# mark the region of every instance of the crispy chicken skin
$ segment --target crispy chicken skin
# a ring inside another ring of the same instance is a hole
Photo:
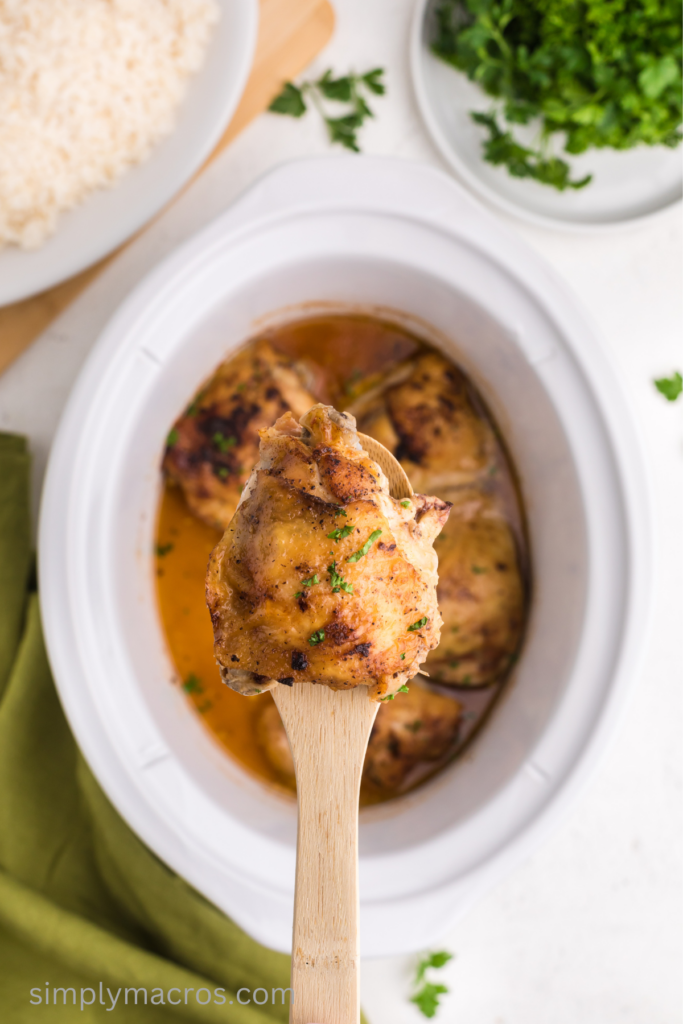
[[[262,341],[225,360],[174,425],[165,454],[163,467],[169,479],[180,485],[191,511],[210,525],[225,530],[237,507],[241,492],[258,457],[259,431],[272,425],[279,416],[291,409],[298,418],[316,402],[308,387],[314,384],[313,375],[303,364],[295,363],[275,350],[268,342]]]
[[[496,440],[489,423],[473,404],[471,392],[464,375],[450,362],[437,352],[425,352],[393,370],[380,386],[367,392],[349,408],[358,421],[358,429],[384,444],[401,463],[416,491],[441,491],[445,488],[469,483],[486,472],[496,457]]]
[[[360,447],[353,417],[317,404],[298,423],[289,412],[261,434],[260,460],[250,478],[232,522],[212,554],[207,574],[207,602],[213,621],[216,656],[224,682],[246,695],[297,682],[322,682],[338,689],[367,685],[374,700],[396,692],[412,676],[439,641],[441,618],[436,602],[437,558],[432,545],[448,516],[449,502],[417,495],[403,504],[389,496],[385,475]]]
[[[398,694],[394,700],[382,703],[372,730],[363,770],[364,781],[383,790],[396,790],[403,784],[412,769],[419,763],[436,761],[445,756],[457,741],[462,707],[456,700],[441,695],[413,680],[407,693]],[[294,764],[284,727],[275,704],[268,703],[257,721],[257,738],[269,761],[284,778],[291,782],[294,778]]]
[[[454,504],[448,521],[437,545],[440,567],[438,602],[444,620],[439,647],[427,659],[427,670],[435,681],[464,686],[481,686],[492,682],[508,669],[520,644],[524,620],[525,599],[516,546],[511,530],[491,497],[478,490],[467,489],[450,494]]]

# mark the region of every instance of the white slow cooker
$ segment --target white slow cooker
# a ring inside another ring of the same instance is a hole
[[[258,940],[284,952],[290,947],[295,854],[295,806],[249,776],[214,744],[177,686],[156,608],[151,552],[160,482],[159,466],[168,427],[215,365],[265,324],[323,309],[384,309],[458,359],[474,380],[498,419],[517,466],[527,510],[533,561],[533,599],[528,637],[512,683],[468,755],[412,795],[360,813],[362,953],[384,956],[425,947],[437,940],[479,893],[533,847],[560,816],[602,752],[636,667],[649,605],[651,549],[646,480],[640,448],[626,404],[586,316],[544,263],[445,175],[428,167],[390,160],[344,157],[290,163],[264,177],[221,217],[162,263],[136,288],[102,334],[76,384],[53,447],[41,509],[39,557],[43,618],[51,663],[65,711],[86,758],[115,807],[155,853]]]

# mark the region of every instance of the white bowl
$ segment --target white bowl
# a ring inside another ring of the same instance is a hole
[[[201,166],[219,140],[240,100],[252,62],[257,33],[259,9],[258,0],[220,0],[221,17],[213,32],[202,69],[189,80],[186,95],[177,112],[177,123],[172,133],[158,144],[147,161],[130,169],[112,188],[97,190],[77,207],[60,216],[55,234],[40,249],[30,250],[9,246],[0,249],[0,306],[20,300],[49,288],[90,266],[111,252],[137,231],[173,197]]]
[[[682,201],[681,150],[642,145],[626,151],[592,149],[581,155],[569,157],[574,179],[593,173],[593,181],[583,190],[562,192],[529,179],[514,178],[503,166],[496,167],[484,161],[482,154],[483,129],[472,122],[469,111],[489,111],[493,101],[481,88],[433,54],[430,45],[433,34],[434,13],[438,0],[419,0],[414,11],[410,44],[411,73],[419,109],[434,143],[460,179],[476,194],[509,214],[543,227],[575,232],[604,232],[638,225],[666,213]],[[525,128],[517,125],[514,134],[527,144],[535,145],[537,131],[535,127]],[[564,155],[558,146],[557,155]]]
[[[648,611],[651,553],[645,473],[630,416],[589,322],[545,265],[446,176],[428,167],[380,159],[333,158],[292,163],[267,175],[215,222],[166,260],[137,287],[101,336],[71,396],[52,451],[39,524],[40,582],[47,644],[62,702],[83,752],[114,805],[154,852],[260,941],[279,950],[289,949],[295,857],[295,808],[250,777],[212,742],[176,685],[156,610],[151,552],[160,486],[159,464],[169,425],[214,365],[265,323],[316,310],[316,305],[394,308],[460,361],[477,383],[502,427],[520,472],[529,520],[535,576],[529,635],[512,684],[468,756],[413,795],[361,813],[362,952],[383,955],[421,948],[436,940],[478,893],[536,843],[561,813],[603,748],[637,662]]]

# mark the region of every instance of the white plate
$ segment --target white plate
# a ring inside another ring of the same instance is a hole
[[[169,425],[220,359],[266,324],[316,312],[324,301],[340,308],[387,307],[459,360],[471,375],[504,431],[521,477],[531,537],[534,588],[529,631],[513,683],[468,754],[415,793],[360,814],[360,885],[363,955],[387,955],[430,946],[481,892],[535,845],[562,813],[604,748],[638,661],[650,603],[651,554],[647,481],[633,421],[590,323],[546,265],[445,174],[405,161],[341,157],[292,163],[269,174],[141,282],[99,338],[72,393],[51,453],[40,516],[39,559],[41,604],[47,644],[61,700],[84,755],[115,807],[158,855],[262,943],[287,951],[291,939],[296,823],[295,806],[256,781],[212,742],[177,684],[157,613],[152,555],[162,453]]]
[[[174,131],[156,147],[148,160],[130,170],[110,189],[97,190],[80,206],[60,216],[55,234],[40,249],[27,251],[14,246],[0,248],[0,306],[34,295],[78,273],[110,253],[151,219],[193,175],[217,143],[239,102],[252,62],[258,26],[258,0],[220,0],[221,17],[213,32],[202,69],[189,81],[186,97],[177,112],[177,122]]]
[[[513,178],[504,167],[495,167],[483,160],[481,147],[486,131],[471,121],[470,111],[488,111],[492,100],[463,74],[431,53],[429,41],[433,36],[434,10],[439,0],[418,0],[411,31],[410,56],[413,81],[419,108],[434,142],[460,179],[482,198],[511,214],[541,226],[581,232],[621,228],[643,222],[661,214],[680,202],[683,195],[680,149],[641,146],[629,151],[591,150],[584,154],[568,157],[574,180],[593,173],[593,181],[584,189],[561,192],[528,179]],[[523,141],[533,141],[533,131],[516,127],[516,132]]]

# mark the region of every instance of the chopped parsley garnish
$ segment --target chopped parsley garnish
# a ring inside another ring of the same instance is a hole
[[[406,508],[410,508],[412,503],[408,500],[404,500],[400,503],[402,507]]]
[[[400,658],[401,656],[401,660],[405,660],[405,653],[401,653]]]
[[[475,574],[480,575],[478,574],[483,574],[486,572],[486,568],[481,566],[473,565],[471,566],[471,571]]]
[[[654,384],[658,391],[670,402],[676,401],[683,390],[683,378],[680,372],[676,371],[670,378],[662,378],[654,380]]]
[[[326,567],[330,575],[330,581],[333,593],[337,593],[343,591],[349,594],[353,594],[353,585],[344,580],[341,575],[337,572],[336,565],[336,560]]]
[[[321,644],[325,638],[325,634],[324,629],[320,629],[315,632],[309,637],[308,641],[311,646],[315,646]]]
[[[381,701],[385,701],[394,700],[395,696],[399,693],[405,692],[406,693],[410,691],[407,685],[403,684],[396,692],[380,699]]]
[[[164,544],[157,544],[155,549],[157,557],[163,557],[173,550],[174,546],[175,545],[171,542]]]
[[[166,441],[166,446],[170,447],[174,446],[178,440],[179,436],[178,430],[173,427],[167,436]]]
[[[414,733],[420,730],[422,726],[422,720],[416,720],[411,723],[406,723],[405,728]]]
[[[340,507],[339,507],[337,508],[336,508],[334,513],[335,517],[339,515],[346,517],[347,513],[344,508]]]
[[[322,115],[328,130],[330,140],[356,152],[359,151],[357,132],[367,118],[374,116],[363,94],[383,95],[386,88],[381,80],[384,73],[383,69],[377,68],[360,75],[352,74],[334,79],[331,70],[326,71],[318,80],[303,82],[299,87],[287,81],[281,92],[270,104],[269,110],[276,113],[299,118],[307,111],[306,95]],[[346,112],[341,117],[331,117],[323,106],[323,99],[329,102],[347,104]]]
[[[454,957],[446,951],[441,951],[424,956],[418,964],[414,983],[415,987],[420,986],[411,998],[411,1002],[415,1004],[423,1015],[429,1018],[434,1017],[439,1006],[439,997],[450,992],[446,985],[426,981],[425,976],[428,969],[440,969]],[[419,725],[422,723],[413,723]]]
[[[199,679],[195,674],[190,674],[184,682],[183,681],[182,688],[188,693],[196,693],[198,694],[203,693],[203,688]]]
[[[361,548],[346,559],[347,562],[352,563],[357,562],[368,553],[373,543],[378,539],[382,532],[381,528],[373,531],[368,539]]]
[[[426,616],[424,616],[418,620],[414,623],[408,626],[408,631],[418,631],[426,625],[428,620]]]
[[[315,574],[311,578],[302,580],[300,585],[304,587],[309,588],[320,583],[319,577]],[[299,591],[295,595],[295,599],[305,595],[303,591]]]
[[[349,523],[344,525],[342,528],[333,530],[332,532],[326,535],[330,539],[332,539],[336,542],[349,536],[354,530],[353,524]]]
[[[225,480],[228,476],[230,472],[228,468],[223,466],[218,469],[217,474],[221,480]]]
[[[237,443],[237,439],[233,436],[227,438],[220,432],[216,432],[213,436],[212,440],[215,445],[221,452],[225,452]]]

